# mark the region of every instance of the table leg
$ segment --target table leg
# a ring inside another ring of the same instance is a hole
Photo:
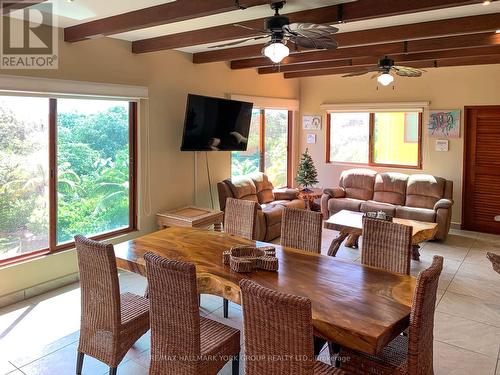
[[[352,235],[349,235],[346,241],[345,246],[351,248],[357,249],[359,247],[358,242],[360,236],[358,235],[350,234]]]
[[[418,245],[412,245],[412,259],[416,261],[419,261],[420,259],[420,254],[419,250],[420,246]]]
[[[329,248],[328,253],[329,256],[336,256],[336,254],[338,251],[341,244],[344,240],[349,234],[341,231],[336,239],[333,240]]]
[[[215,223],[214,226],[214,230],[220,232],[222,232],[222,223],[218,222],[220,223]]]

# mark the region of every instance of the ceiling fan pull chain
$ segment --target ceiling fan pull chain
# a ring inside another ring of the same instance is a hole
[[[237,9],[241,10],[245,10],[248,8],[240,4],[240,0],[234,0],[234,4]]]

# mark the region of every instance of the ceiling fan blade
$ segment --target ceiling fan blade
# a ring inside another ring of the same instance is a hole
[[[370,67],[372,68],[367,68],[363,70],[359,70],[359,71],[346,74],[341,77],[354,77],[363,75],[371,72],[378,71],[379,68],[377,67]]]
[[[270,34],[269,33],[269,31],[260,29],[256,29],[242,24],[233,24],[233,26],[242,28],[253,31],[260,33]]]
[[[309,37],[315,37],[328,36],[335,33],[339,31],[339,29],[335,27],[325,24],[303,23],[292,23],[283,27],[283,30],[292,34],[304,36]]]
[[[289,36],[288,38],[294,43],[298,46],[305,48],[312,49],[336,49],[338,46],[337,42],[333,39],[328,37],[321,37],[317,38],[309,37],[299,35],[297,36]]]
[[[217,45],[213,46],[209,46],[208,48],[219,48],[228,47],[240,44],[248,41],[264,39],[269,37],[269,35],[264,35],[266,36],[262,36],[250,38],[245,39],[231,42]]]
[[[392,69],[394,70],[397,75],[405,77],[418,77],[422,76],[423,72],[425,72],[420,69],[410,67],[400,66],[393,66]]]

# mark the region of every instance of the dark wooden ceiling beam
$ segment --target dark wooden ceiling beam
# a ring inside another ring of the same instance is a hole
[[[497,46],[470,48],[420,53],[415,53],[388,55],[388,57],[394,59],[396,64],[402,65],[407,62],[424,61],[453,58],[495,55],[500,55],[500,45]],[[292,64],[281,66],[276,66],[259,68],[258,71],[261,74],[282,73],[313,70],[334,68],[339,67],[343,67],[369,65],[377,64],[379,57],[361,57],[332,61],[326,61],[310,63]]]
[[[329,6],[285,14],[290,18],[290,22],[335,23],[342,21],[349,22],[366,19],[397,15],[444,8],[474,4],[481,2],[480,0],[468,1],[446,0],[430,0],[412,1],[390,0],[359,0],[354,2]],[[142,53],[218,42],[255,36],[260,34],[254,31],[236,27],[232,23],[214,27],[134,41],[132,47],[133,53]],[[261,18],[239,23],[252,28],[262,29],[266,18]]]
[[[292,54],[282,61],[281,66],[285,66],[294,64],[320,62],[371,56],[381,57],[385,55],[395,55],[408,53],[427,52],[443,50],[450,50],[460,48],[470,48],[494,46],[500,44],[500,35],[493,32],[456,36],[424,39],[415,41],[391,43],[385,44],[356,47],[351,47],[333,50],[314,51]],[[239,69],[257,67],[272,67],[270,60],[265,57],[231,61],[231,69]]]
[[[402,41],[406,41],[444,36],[459,35],[478,33],[490,31],[495,31],[500,28],[500,13],[490,14],[449,19],[373,29],[335,34],[335,38],[339,44],[339,49],[357,46],[388,43]],[[196,53],[193,56],[193,63],[206,63],[210,62],[234,60],[261,56],[261,51],[263,44],[249,46],[225,49]],[[333,53],[336,51],[327,51]]]
[[[498,55],[477,56],[471,57],[461,57],[445,59],[439,59],[420,61],[408,61],[403,65],[418,68],[433,68],[459,66],[475,65],[492,64],[500,64],[500,54]],[[342,67],[334,68],[284,73],[284,78],[299,78],[319,76],[345,74],[355,72],[362,68],[369,66],[375,67],[377,65],[361,65],[359,66]]]
[[[96,20],[65,28],[64,33],[66,42],[76,42],[92,38],[126,32],[155,26],[222,13],[237,9],[234,0],[212,0],[208,1],[190,0],[180,0],[113,16]],[[239,0],[242,6],[249,7],[269,4],[269,0]]]
[[[261,33],[235,26],[230,24],[220,26],[163,36],[135,41],[131,44],[133,53],[141,53],[180,48],[190,46],[224,41],[261,35]],[[330,23],[337,19],[337,6],[330,6],[328,7],[312,9],[288,14],[287,15],[292,23],[307,20],[308,22],[321,23]],[[263,29],[265,18],[262,18],[254,20],[239,22],[239,24],[259,30]]]

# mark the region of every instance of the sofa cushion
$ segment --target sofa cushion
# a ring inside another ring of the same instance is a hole
[[[408,179],[408,175],[399,173],[389,172],[387,173],[381,173],[377,174],[375,179],[373,200],[378,202],[389,203],[395,205],[405,205],[406,191]]]
[[[290,200],[297,199],[299,194],[299,193],[298,189],[290,188],[281,188],[277,189],[273,189],[274,199],[279,200]]]
[[[368,200],[373,199],[373,195],[375,178],[376,172],[371,170],[363,169],[352,169],[343,172],[341,176],[340,183],[340,187],[344,188],[346,193],[344,197],[349,198],[363,200]]]
[[[442,178],[429,175],[418,174],[409,176],[406,195],[407,194],[405,206],[432,209],[437,201],[443,197],[445,188],[446,180]]]
[[[391,216],[394,217],[396,213],[396,206],[392,204],[388,203],[379,202],[373,201],[366,201],[361,204],[360,209],[361,212],[373,212],[382,211]]]
[[[305,204],[304,200],[300,199],[292,199],[294,200],[284,201],[283,205],[286,207],[290,208],[305,209]]]
[[[256,187],[252,179],[247,176],[237,177],[232,179],[228,179],[224,181],[229,187],[232,193],[234,198],[248,200],[258,202],[257,194],[256,191]]]
[[[403,206],[398,206],[396,209],[396,217],[398,218],[414,220],[426,222],[435,222],[436,214],[434,210],[425,208],[409,207]]]
[[[282,215],[283,209],[284,211],[284,206],[280,205],[267,205],[263,210],[266,221],[268,227],[277,224],[281,223]]]
[[[255,172],[249,176],[253,181],[255,185],[256,189],[257,198],[259,203],[267,203],[271,202],[275,199],[273,191],[274,187],[265,174],[261,172]]]
[[[342,210],[346,210],[359,212],[361,204],[365,201],[356,199],[349,198],[337,198],[328,200],[328,206],[329,214],[332,215]]]

